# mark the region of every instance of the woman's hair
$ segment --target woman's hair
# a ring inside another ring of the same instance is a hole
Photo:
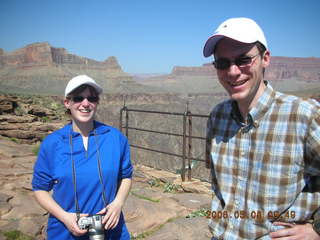
[[[71,100],[73,98],[71,97],[77,96],[87,89],[89,89],[91,95],[94,96],[98,97],[98,103],[99,101],[99,95],[95,89],[95,88],[89,85],[85,84],[83,85],[82,85],[75,89],[66,96],[66,100],[67,99]],[[66,109],[66,112],[64,112],[68,115],[71,115],[70,109]]]

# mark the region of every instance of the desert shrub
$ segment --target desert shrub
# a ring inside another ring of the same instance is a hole
[[[206,217],[208,214],[208,209],[202,208],[201,209],[194,211],[186,216],[186,218],[201,217]]]
[[[33,238],[22,233],[22,232],[15,230],[11,231],[9,231],[4,233],[4,235],[6,238],[6,240],[33,240]]]
[[[32,151],[34,154],[35,155],[37,156],[40,148],[40,144],[38,142],[37,144],[33,146]]]

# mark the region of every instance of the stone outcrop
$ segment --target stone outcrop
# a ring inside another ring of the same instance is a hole
[[[63,114],[63,107],[58,105],[58,104],[54,98],[46,108],[43,101],[41,106],[40,99],[45,99],[38,97],[23,97],[0,95],[0,135],[10,138],[21,143],[34,143],[42,140],[47,135],[53,131],[63,126],[63,125],[67,120]]]
[[[17,107],[17,102],[15,98],[3,96],[0,96],[0,114],[7,113],[13,113],[15,108]]]

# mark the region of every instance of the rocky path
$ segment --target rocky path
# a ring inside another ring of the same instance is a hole
[[[209,208],[210,204],[210,185],[196,180],[182,183],[179,176],[174,174],[141,166],[135,166],[134,183],[124,209],[124,213],[128,227],[133,239],[162,240],[201,240],[210,239],[210,235],[207,227],[207,219],[203,216],[204,210]],[[3,233],[18,230],[34,239],[45,240],[45,234],[47,215],[45,211],[38,206],[33,197],[31,189],[32,168],[36,158],[33,152],[34,146],[15,143],[0,136],[0,240],[6,239]]]

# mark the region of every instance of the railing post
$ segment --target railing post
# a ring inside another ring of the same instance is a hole
[[[129,117],[128,110],[125,106],[126,116],[126,120],[125,124],[126,132],[125,134],[128,139],[128,125]]]
[[[126,102],[124,97],[124,101],[123,106],[120,110],[120,113],[119,126],[120,131],[122,132],[123,127],[122,123],[123,125],[123,111],[126,111],[127,107],[126,109]]]
[[[183,139],[182,146],[183,144],[182,149],[182,163],[181,176],[183,183],[185,180],[185,167],[186,163],[185,165],[186,153],[186,121],[187,111],[186,111],[183,116]]]
[[[191,112],[188,111],[187,113],[188,117],[188,181],[191,181],[192,173],[191,157],[192,147],[192,116]]]
[[[123,115],[124,107],[120,109],[120,113],[119,126],[120,131],[122,132],[122,127],[123,119]]]

